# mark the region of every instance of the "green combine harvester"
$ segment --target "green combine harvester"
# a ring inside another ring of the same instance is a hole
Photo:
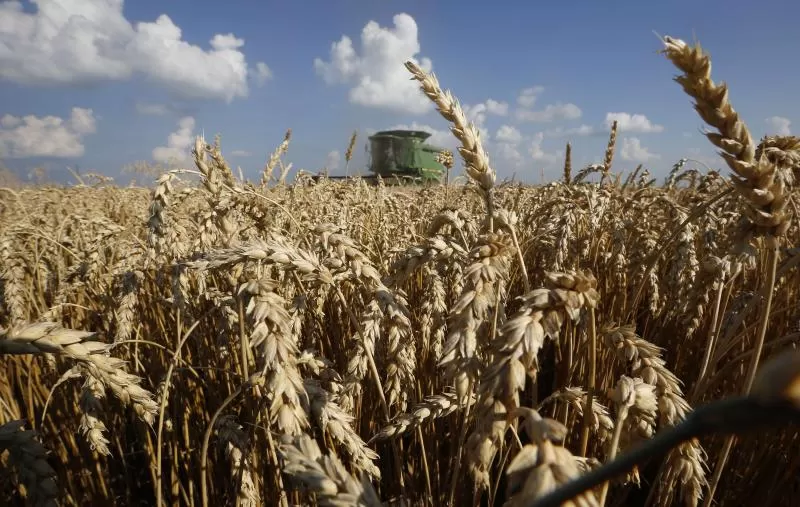
[[[432,135],[428,132],[412,130],[392,130],[378,132],[369,137],[369,152],[370,156],[369,169],[372,174],[349,176],[328,176],[328,178],[336,180],[360,178],[373,183],[377,183],[379,177],[388,185],[429,185],[440,184],[445,173],[445,167],[435,159],[442,149],[423,142]],[[313,179],[319,179],[326,176],[318,175]]]

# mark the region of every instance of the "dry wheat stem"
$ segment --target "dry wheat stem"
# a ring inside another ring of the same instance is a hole
[[[608,481],[650,458],[664,453],[682,443],[701,436],[716,433],[737,433],[777,424],[790,424],[800,422],[800,354],[793,349],[770,360],[761,370],[755,381],[750,395],[728,398],[707,404],[690,413],[685,421],[660,433],[617,458],[598,468],[585,474],[535,502],[531,502],[532,507],[557,507],[567,500],[600,484]],[[620,401],[631,406],[631,400],[625,401],[625,394],[631,391],[626,388],[616,390]]]
[[[155,487],[157,507],[163,506],[162,487],[162,457],[163,443],[162,439],[165,413],[169,395],[169,390],[173,371],[177,364],[181,359],[181,351],[183,346],[199,323],[199,321],[195,321],[186,331],[181,338],[180,336],[173,355],[173,359],[167,371],[163,384],[159,409],[157,427],[156,472],[156,483]]]
[[[699,115],[710,125],[717,128],[719,133],[707,133],[709,140],[724,151],[720,153],[733,171],[732,180],[734,186],[747,203],[745,214],[750,223],[744,234],[757,234],[765,236],[767,276],[764,282],[763,291],[765,298],[753,355],[747,371],[743,393],[748,393],[754,380],[766,334],[776,275],[778,259],[778,237],[783,236],[789,228],[791,216],[786,206],[787,202],[786,187],[788,180],[763,149],[757,160],[752,138],[746,126],[728,101],[728,92],[725,84],[717,85],[711,80],[711,65],[709,56],[697,45],[693,47],[678,39],[664,37],[665,54],[684,73],[675,80],[681,84],[686,92],[696,100],[695,108]],[[710,505],[733,443],[733,437],[728,437],[718,460],[704,503],[706,507]]]
[[[237,397],[241,394],[245,387],[250,387],[257,384],[260,379],[256,379],[252,383],[248,380],[247,384],[240,385],[230,394],[226,398],[213,414],[204,435],[201,449],[200,460],[200,478],[201,482],[200,489],[202,507],[208,507],[209,503],[207,477],[208,473],[207,468],[208,450],[212,433],[217,420],[228,405]]]
[[[774,293],[778,260],[778,245],[774,238],[768,238],[768,245],[765,252],[766,258],[766,270],[767,277],[764,281],[763,290],[763,301],[759,321],[759,325],[751,358],[747,371],[742,393],[746,396],[750,391],[754,382],[765,342]],[[734,437],[729,435],[726,439],[715,468],[704,503],[704,507],[708,507],[712,501],[734,441]]]
[[[588,342],[589,358],[589,369],[587,375],[587,407],[582,422],[581,437],[579,455],[585,457],[587,452],[589,439],[589,428],[590,418],[593,413],[593,408],[597,362],[597,357],[596,353],[597,345],[597,340],[595,310],[590,307],[588,313],[589,338]]]

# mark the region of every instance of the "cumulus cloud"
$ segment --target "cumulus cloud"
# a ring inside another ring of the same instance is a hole
[[[508,103],[504,102],[496,101],[492,99],[488,99],[484,104],[488,113],[496,115],[503,116],[507,115],[509,107]]]
[[[492,159],[492,164],[498,173],[508,173],[519,170],[524,166],[524,157],[519,149],[524,137],[518,129],[512,126],[504,124],[499,127],[493,139],[487,138],[484,142],[484,148],[488,150]]]
[[[587,124],[583,124],[577,127],[568,128],[560,127],[546,130],[545,133],[548,136],[588,136],[596,134],[598,131],[593,127]]]
[[[522,107],[516,111],[516,117],[518,121],[529,122],[550,122],[558,120],[570,120],[579,118],[583,115],[581,110],[576,104],[558,102],[546,105],[543,109],[538,110],[532,109],[538,101],[539,97],[544,91],[544,87],[540,86],[523,89],[516,101]]]
[[[770,130],[769,134],[774,135],[783,136],[787,136],[791,135],[790,124],[791,126],[791,121],[787,118],[779,116],[772,116],[765,120]]]
[[[262,86],[269,80],[273,77],[273,73],[266,63],[262,62],[257,62],[255,68],[255,78],[258,85]]]
[[[81,157],[84,153],[83,137],[96,132],[96,121],[92,109],[87,109],[76,107],[71,110],[69,119],[53,116],[38,117],[31,115],[20,117],[7,114],[0,118],[0,156],[10,158],[49,157],[60,158]]]
[[[558,153],[550,153],[543,151],[542,145],[544,138],[544,132],[538,132],[533,138],[529,146],[529,153],[534,160],[549,164],[555,163],[559,157]]]
[[[168,135],[167,146],[157,147],[152,150],[152,156],[155,161],[166,164],[185,163],[189,160],[194,139],[195,119],[189,115],[180,119],[178,123],[178,129]]]
[[[0,78],[24,84],[62,85],[126,80],[137,74],[183,97],[231,100],[248,95],[248,65],[241,49],[245,42],[231,34],[216,34],[210,40],[208,50],[182,39],[182,30],[164,13],[154,21],[133,23],[124,17],[122,0],[37,0],[33,12],[26,12],[21,2],[13,0],[0,3]],[[256,79],[264,74],[256,64]]]
[[[504,116],[508,115],[508,103],[497,101],[493,99],[488,99],[484,102],[473,105],[465,104],[461,106],[468,120],[474,124],[478,131],[482,139],[487,139],[491,136],[486,125],[487,115]]]
[[[640,139],[633,137],[622,139],[620,154],[623,160],[642,163],[658,159],[660,158],[660,156],[649,151],[649,149],[641,145]]]
[[[550,122],[558,120],[568,120],[580,118],[582,114],[581,108],[571,103],[566,104],[559,102],[558,103],[546,105],[544,109],[538,111],[521,109],[517,111],[517,119],[521,121],[538,122]]]
[[[664,127],[660,125],[654,124],[644,115],[640,114],[631,114],[623,112],[616,113],[610,112],[606,114],[605,127],[610,129],[615,119],[618,123],[618,130],[627,133],[656,133],[664,131]]]
[[[476,126],[480,127],[484,126],[487,115],[504,116],[508,114],[509,103],[497,101],[493,99],[488,99],[485,102],[473,105],[462,105],[463,110],[469,121],[472,121]]]
[[[495,136],[495,138],[498,142],[503,143],[517,144],[521,142],[523,137],[520,131],[516,128],[512,126],[506,125],[502,125],[498,130]]]
[[[560,152],[548,152],[543,148],[544,132],[539,132],[532,136],[526,136],[513,126],[503,125],[498,130],[491,142],[486,145],[492,157],[492,163],[499,175],[507,176],[512,173],[529,172],[536,169],[549,168],[556,164],[562,156]]]
[[[416,57],[421,51],[418,35],[418,26],[413,17],[402,12],[393,17],[394,28],[382,27],[375,21],[369,21],[362,29],[360,54],[356,49],[351,38],[345,35],[331,46],[329,62],[318,58],[314,60],[314,70],[326,83],[350,85],[349,98],[351,103],[369,107],[382,108],[402,113],[421,114],[433,108],[430,100],[423,95],[403,64],[408,60],[416,61],[427,72],[433,68],[430,58]]]
[[[518,105],[524,108],[532,108],[535,104],[539,95],[544,92],[544,86],[535,86],[529,88],[523,89],[520,93],[517,100]]]
[[[332,150],[326,155],[326,159],[325,166],[329,171],[334,171],[338,170],[340,165],[341,155],[338,150]]]
[[[96,123],[92,109],[77,108],[73,108],[71,112],[70,125],[75,132],[80,135],[84,135],[96,132]]]
[[[493,146],[492,155],[493,157],[492,164],[498,173],[505,174],[522,169],[525,161],[520,149],[520,145],[516,143],[499,142]]]

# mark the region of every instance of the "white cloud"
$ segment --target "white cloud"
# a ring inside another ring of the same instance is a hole
[[[484,143],[487,150],[492,158],[492,165],[498,173],[505,174],[520,170],[524,164],[524,158],[520,150],[520,144],[523,141],[524,137],[518,129],[512,126],[503,124],[497,131],[494,137],[494,142],[487,138]]]
[[[536,102],[539,95],[544,92],[544,87],[540,86],[536,86],[524,89],[523,89],[518,97],[517,102],[521,107],[526,108],[532,108]]]
[[[541,110],[532,110],[533,106],[537,103],[539,97],[544,91],[544,87],[540,86],[523,89],[518,97],[517,101],[521,108],[516,111],[516,117],[518,121],[539,122],[551,122],[557,120],[568,120],[580,118],[583,113],[576,104],[559,102],[547,105]]]
[[[229,154],[233,157],[248,157],[252,155],[252,153],[248,151],[244,150],[232,150]]]
[[[74,107],[68,119],[52,116],[38,117],[31,115],[20,117],[7,114],[0,118],[0,156],[10,158],[46,157],[65,158],[81,157],[84,153],[83,137],[96,131],[96,120],[92,110]]]
[[[123,14],[123,0],[36,0],[34,12],[25,12],[22,2],[13,0],[0,3],[0,78],[24,84],[45,84],[49,85],[80,84],[126,80],[138,74],[184,97],[231,100],[248,95],[248,67],[241,49],[245,42],[231,34],[217,34],[211,37],[209,50],[182,40],[182,31],[167,15],[161,14],[155,21],[131,23]]]
[[[578,127],[568,129],[564,130],[567,135],[573,135],[586,136],[594,134],[596,131],[593,126],[583,124]]]
[[[468,120],[472,122],[478,130],[482,139],[488,139],[490,134],[486,124],[487,115],[504,116],[508,114],[508,103],[497,101],[493,99],[487,99],[485,102],[474,105],[463,104],[462,108]]]
[[[273,77],[273,73],[266,63],[262,62],[257,62],[255,68],[255,78],[258,85],[261,86],[265,84],[269,80]]]
[[[544,132],[548,136],[569,136],[573,135],[578,136],[589,136],[597,133],[597,130],[593,127],[587,124],[583,124],[577,127],[569,128],[557,127],[553,129],[549,129]]]
[[[512,126],[506,125],[502,125],[498,130],[495,136],[495,138],[498,142],[503,143],[517,144],[521,142],[523,137],[519,130]]]
[[[618,131],[629,133],[655,133],[664,131],[664,127],[660,125],[654,124],[644,115],[640,114],[631,114],[623,112],[617,113],[610,112],[606,114],[605,127],[610,129],[615,119],[618,123]]]
[[[326,159],[325,166],[328,171],[335,171],[339,169],[340,162],[341,158],[340,152],[337,150],[332,150],[326,155]]]
[[[191,154],[191,147],[194,142],[194,138],[195,118],[188,116],[180,119],[178,123],[178,129],[169,135],[167,141],[167,146],[157,147],[153,149],[152,156],[155,161],[163,163],[174,163],[187,162]]]
[[[650,152],[648,148],[642,146],[640,141],[637,137],[622,138],[620,154],[623,160],[643,163],[654,160],[659,159],[659,155]]]
[[[485,104],[481,103],[476,105],[462,104],[462,109],[468,121],[472,122],[475,126],[480,127],[485,123],[486,115],[486,108]]]
[[[524,164],[524,158],[517,143],[498,142],[493,148],[491,155],[497,157],[497,162],[491,162],[497,172],[506,174],[521,169]]]
[[[529,147],[529,152],[532,158],[537,161],[543,162],[547,164],[551,164],[557,161],[560,156],[556,153],[548,153],[543,150],[542,145],[544,137],[544,132],[538,132],[533,138]]]
[[[508,103],[504,102],[496,101],[492,99],[488,99],[485,103],[486,107],[488,113],[500,116],[504,116],[507,115],[509,107]]]
[[[556,164],[562,156],[560,152],[547,152],[543,149],[544,133],[540,132],[531,137],[524,136],[518,129],[504,124],[498,130],[493,141],[486,147],[492,157],[492,164],[499,175],[509,176],[513,173],[527,172],[544,168],[549,168]]]
[[[791,132],[790,128],[791,122],[788,118],[777,116],[772,116],[765,120],[771,132],[769,132],[770,135],[785,136],[790,136]]]
[[[92,109],[77,108],[73,108],[71,112],[70,124],[72,128],[77,134],[82,135],[93,133],[96,131],[96,124]]]
[[[410,79],[410,75],[403,63],[408,60],[416,61],[428,73],[432,68],[431,60],[423,57],[418,60],[414,57],[420,53],[417,22],[409,14],[401,13],[393,17],[394,28],[384,28],[374,21],[368,21],[361,33],[361,54],[357,53],[350,38],[344,34],[338,42],[333,43],[330,50],[330,62],[318,58],[314,59],[314,69],[327,84],[352,84],[349,94],[349,102],[365,106],[381,108],[404,113],[421,114],[433,109],[432,103],[419,89],[417,82]]]
[[[566,104],[559,102],[558,103],[546,105],[544,109],[539,111],[522,109],[517,110],[517,119],[521,121],[538,122],[551,122],[557,120],[568,120],[580,118],[582,114],[581,108],[571,103]]]
[[[464,112],[468,119],[473,122],[476,126],[480,127],[484,126],[487,115],[490,114],[498,116],[504,116],[508,114],[509,103],[497,101],[493,99],[488,99],[487,101],[474,105],[461,105]]]

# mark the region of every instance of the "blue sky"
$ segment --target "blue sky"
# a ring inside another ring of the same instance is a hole
[[[789,1],[755,4],[741,1],[603,2],[475,2],[432,0],[377,1],[357,0],[283,2],[180,0],[45,0],[18,2],[0,2],[0,159],[23,176],[33,167],[46,166],[54,179],[66,180],[67,166],[110,175],[125,183],[120,168],[138,160],[182,163],[194,134],[221,134],[224,154],[250,178],[257,178],[264,161],[290,127],[294,133],[285,161],[313,173],[328,165],[333,174],[344,172],[342,157],[352,130],[360,134],[351,173],[365,168],[364,146],[369,132],[400,126],[421,127],[433,133],[432,141],[447,148],[456,145],[445,122],[419,94],[401,63],[410,58],[431,66],[443,87],[451,89],[480,129],[498,175],[534,182],[559,177],[565,143],[571,140],[575,167],[601,161],[611,118],[620,119],[615,169],[629,171],[642,163],[660,177],[682,156],[719,167],[713,148],[700,134],[702,125],[689,100],[672,80],[677,71],[662,54],[654,32],[701,43],[712,55],[714,79],[729,82],[732,101],[755,135],[791,133],[800,120],[800,102],[792,97],[798,76],[795,63],[800,34],[796,29],[800,3]]]

